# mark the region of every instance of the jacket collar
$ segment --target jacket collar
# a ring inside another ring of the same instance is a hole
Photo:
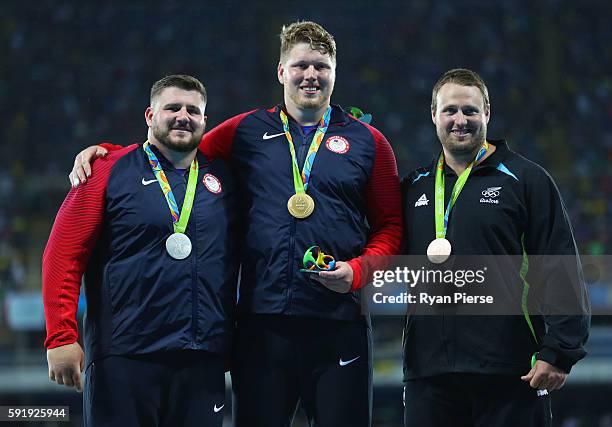
[[[167,159],[155,145],[151,144],[149,146],[155,155],[158,159],[164,171],[176,170],[172,163]],[[196,157],[198,161],[198,168],[201,169],[211,162],[209,160],[199,149],[196,152]],[[146,153],[141,149],[142,153],[147,161],[148,164],[148,157]]]
[[[332,110],[330,120],[330,125],[338,125],[342,126],[349,123],[349,117],[347,113],[343,110],[341,106],[335,104],[331,104]],[[268,110],[268,111],[278,116],[281,109],[284,110],[288,117],[290,122],[296,123],[295,119],[292,118],[287,111],[283,102]]]
[[[510,152],[510,150],[506,141],[502,139],[487,139],[488,142],[496,147],[496,151],[479,164],[474,167],[473,170],[477,170],[489,167],[497,168],[498,164],[503,162]],[[434,174],[441,151],[440,149],[428,167],[430,173]],[[456,175],[454,171],[445,163],[444,166],[444,171],[445,175]]]

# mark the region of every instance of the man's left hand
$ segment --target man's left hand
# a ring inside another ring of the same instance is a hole
[[[348,293],[351,288],[353,280],[353,271],[350,265],[346,262],[338,261],[334,270],[330,271],[321,271],[318,276],[314,276],[313,279],[316,280],[324,286],[338,293]]]
[[[535,389],[546,389],[549,391],[560,389],[565,383],[567,375],[564,371],[542,360],[537,360],[535,364],[529,372],[528,374],[521,377],[523,381],[529,382],[530,386]]]

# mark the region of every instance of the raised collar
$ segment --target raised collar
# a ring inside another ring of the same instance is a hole
[[[330,120],[330,124],[343,126],[349,123],[349,117],[347,113],[343,110],[341,106],[333,104],[331,104],[332,110]],[[284,110],[288,117],[290,122],[297,123],[295,120],[287,111],[284,103],[282,103],[277,105],[270,110],[267,110],[279,115],[280,109]]]
[[[498,140],[494,139],[487,139],[488,142],[496,147],[495,152],[473,168],[473,171],[489,167],[497,168],[500,163],[506,158],[510,151],[506,140],[500,139]],[[435,176],[435,170],[441,151],[440,149],[427,169]],[[445,163],[444,166],[444,172],[446,176],[456,176],[455,172]]]

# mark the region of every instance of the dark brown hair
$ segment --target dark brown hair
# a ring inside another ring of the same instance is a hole
[[[150,101],[152,105],[154,100],[165,88],[176,87],[188,91],[196,91],[200,93],[205,104],[207,101],[207,94],[204,85],[195,77],[187,75],[178,74],[176,75],[169,75],[164,77],[153,84],[150,94]]]

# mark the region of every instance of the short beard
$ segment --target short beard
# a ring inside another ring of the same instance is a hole
[[[154,125],[153,129],[153,135],[155,139],[168,148],[175,151],[180,152],[191,152],[199,146],[203,133],[192,133],[192,137],[190,141],[186,142],[178,143],[173,142],[170,137],[170,133],[172,129],[165,131]]]
[[[475,156],[486,140],[486,130],[482,130],[477,134],[473,134],[469,145],[461,143],[457,143],[456,139],[452,136],[448,134],[438,135],[444,148],[454,155],[462,157],[470,156],[471,157]]]

